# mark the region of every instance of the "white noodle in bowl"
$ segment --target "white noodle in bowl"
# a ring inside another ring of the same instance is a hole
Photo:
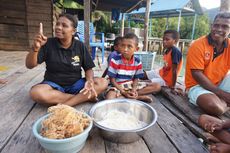
[[[145,133],[147,129],[155,124],[157,119],[157,114],[154,108],[153,108],[148,104],[144,103],[144,102],[132,99],[112,99],[110,100],[105,100],[95,104],[90,110],[89,114],[94,119],[94,125],[98,127],[101,135],[105,139],[113,142],[120,143],[130,143],[136,141]]]

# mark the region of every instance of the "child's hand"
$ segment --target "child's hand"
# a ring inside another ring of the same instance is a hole
[[[121,93],[124,97],[132,99],[135,99],[136,97],[135,93],[134,93],[130,91],[122,91]]]
[[[132,90],[128,92],[131,97],[133,98],[131,99],[136,99],[138,96],[138,94],[136,90]]]

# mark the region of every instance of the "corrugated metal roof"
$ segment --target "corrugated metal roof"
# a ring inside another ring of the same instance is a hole
[[[198,14],[202,14],[203,13],[198,0],[152,0],[151,3],[150,12],[150,16],[155,17],[165,17],[169,16],[170,17],[174,16],[178,16],[180,9],[182,12],[182,16],[193,15],[196,13]],[[142,7],[142,8],[133,11],[129,14],[145,14],[145,11],[146,7]],[[189,5],[190,4],[192,5]]]
[[[145,0],[90,0],[92,1],[94,5],[96,10],[107,11],[112,11],[112,9],[118,9],[123,13],[127,13],[131,11],[135,8],[138,8],[142,6],[145,6],[146,2]],[[76,2],[83,5],[84,0],[73,0]]]

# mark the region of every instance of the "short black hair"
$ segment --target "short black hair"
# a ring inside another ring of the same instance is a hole
[[[122,38],[125,39],[131,39],[135,40],[136,44],[137,46],[139,42],[139,39],[136,34],[132,33],[128,33]]]
[[[215,16],[213,23],[217,18],[219,18],[230,19],[230,12],[221,12],[219,13]]]
[[[119,36],[115,38],[114,42],[114,46],[116,46],[122,41],[123,37]]]
[[[59,18],[61,17],[65,17],[72,22],[72,26],[75,28],[77,28],[78,21],[77,18],[76,19],[73,15],[64,13],[65,14],[61,14],[60,13]]]
[[[177,43],[180,38],[179,32],[175,30],[167,30],[164,32],[164,36],[166,34],[172,34],[172,37]]]
[[[116,46],[122,41],[123,37],[119,36],[115,38],[113,46],[111,46],[111,50],[113,51],[114,49],[115,51],[114,46]]]

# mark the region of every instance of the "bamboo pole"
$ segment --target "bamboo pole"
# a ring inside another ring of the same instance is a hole
[[[144,31],[144,41],[143,50],[146,51],[147,51],[148,47],[148,30],[149,20],[150,8],[151,4],[151,0],[146,0],[146,9],[145,16]]]

